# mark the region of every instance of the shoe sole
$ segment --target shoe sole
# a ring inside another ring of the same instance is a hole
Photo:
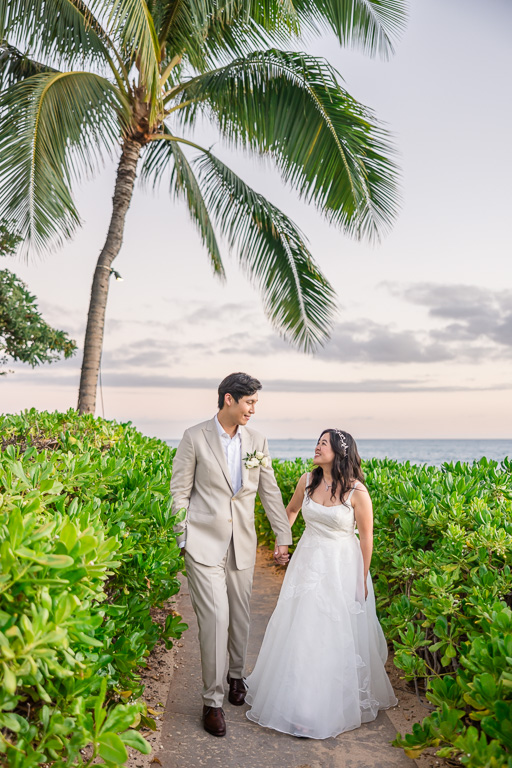
[[[241,701],[235,701],[231,700],[228,696],[228,699],[229,703],[235,706],[242,706],[244,703],[245,705],[245,699]]]

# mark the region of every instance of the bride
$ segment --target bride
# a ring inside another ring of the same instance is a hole
[[[301,477],[286,512],[292,526],[301,509],[306,524],[304,532],[288,567],[276,608],[270,620],[254,670],[247,680],[248,692],[245,700],[252,706],[246,717],[260,725],[297,736],[321,739],[335,736],[375,719],[379,710],[394,706],[397,702],[384,668],[387,652],[386,642],[375,612],[375,601],[369,569],[373,542],[373,520],[371,499],[365,486],[356,444],[349,433],[337,429],[323,431],[315,449],[315,470]],[[359,538],[355,534],[356,524]]]

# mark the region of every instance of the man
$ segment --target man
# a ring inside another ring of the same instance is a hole
[[[176,526],[179,546],[183,548],[192,604],[198,620],[203,683],[203,722],[205,730],[215,736],[225,736],[226,728],[223,709],[226,652],[229,656],[228,678],[230,704],[243,705],[246,689],[243,681],[249,628],[249,609],[257,542],[254,521],[255,495],[259,494],[276,537],[275,561],[284,565],[288,559],[288,547],[292,542],[290,527],[270,461],[266,438],[246,426],[255,411],[261,383],[245,373],[235,373],[225,378],[218,387],[218,414],[212,419],[186,430],[175,455],[171,483],[174,513],[186,509],[185,520]]]

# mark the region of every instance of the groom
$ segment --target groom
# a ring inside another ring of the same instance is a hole
[[[215,736],[225,736],[226,728],[222,707],[224,696],[224,677],[227,653],[229,657],[228,678],[230,704],[244,704],[246,688],[243,680],[250,620],[249,609],[257,542],[254,521],[255,495],[259,494],[276,537],[275,561],[284,565],[288,559],[288,547],[292,542],[290,527],[270,461],[266,438],[246,426],[254,413],[261,383],[245,373],[234,373],[224,379],[218,387],[218,413],[214,418],[186,430],[174,458],[171,485],[174,512],[186,509],[185,520],[176,526],[178,541],[184,552],[191,601],[198,620],[203,683],[203,722],[205,730]]]

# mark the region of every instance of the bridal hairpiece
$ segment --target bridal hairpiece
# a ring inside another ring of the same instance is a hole
[[[343,452],[343,458],[345,458],[348,454],[348,446],[344,433],[339,429],[334,429],[333,431],[335,432],[338,437],[340,441]]]

